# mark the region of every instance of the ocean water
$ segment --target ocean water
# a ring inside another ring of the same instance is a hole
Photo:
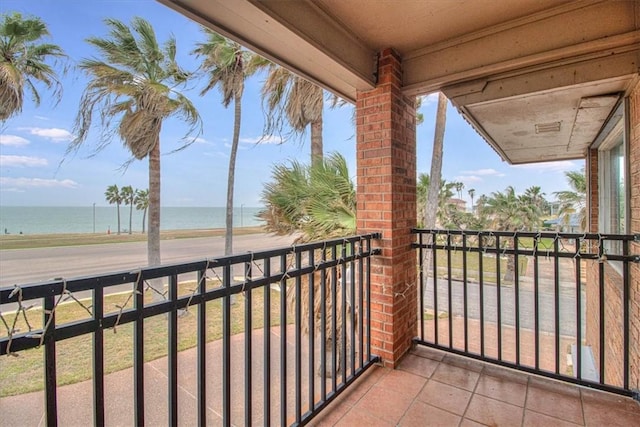
[[[115,206],[64,207],[32,207],[0,206],[0,233],[23,234],[89,233],[105,233],[109,230],[113,233],[117,232],[117,210]],[[161,230],[225,228],[225,207],[161,207]],[[262,224],[255,216],[263,208],[242,206],[234,208],[234,227],[251,226]],[[142,228],[142,211],[137,211],[133,208],[131,229],[135,232],[140,232]],[[129,207],[120,206],[121,230],[129,230]]]

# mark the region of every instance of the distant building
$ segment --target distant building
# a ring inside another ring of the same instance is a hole
[[[564,214],[556,218],[544,221],[545,228],[549,228],[555,231],[560,232],[577,233],[582,232],[580,222],[580,214]]]

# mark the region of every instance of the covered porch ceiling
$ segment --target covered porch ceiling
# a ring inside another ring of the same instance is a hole
[[[507,162],[520,163],[582,158],[619,99],[637,78],[640,64],[640,0],[587,0],[569,1],[547,0],[244,0],[158,0],[163,3],[320,85],[343,98],[354,101],[358,90],[371,90],[376,84],[377,52],[389,47],[394,48],[403,59],[403,91],[408,95],[422,95],[441,90]]]

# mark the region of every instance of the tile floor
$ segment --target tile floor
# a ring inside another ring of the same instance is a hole
[[[378,366],[372,369],[311,422],[313,426],[480,426],[629,426],[640,425],[640,403],[629,398],[576,386],[522,373],[418,346],[406,355],[396,371]]]

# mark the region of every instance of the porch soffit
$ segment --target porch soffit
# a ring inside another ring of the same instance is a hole
[[[536,147],[523,136],[506,138],[506,132],[495,130],[496,114],[517,108],[521,114],[511,116],[513,128],[529,129],[536,123],[528,119],[540,114],[574,119],[564,127],[573,128],[584,87],[590,87],[588,97],[624,91],[638,70],[640,62],[640,0],[583,0],[564,2],[553,0],[406,0],[402,1],[336,0],[158,0],[199,22],[235,40],[348,100],[355,101],[357,90],[369,90],[375,86],[376,52],[388,47],[396,49],[403,59],[403,91],[409,95],[419,95],[442,90],[487,140],[507,161],[521,163],[541,160],[547,149],[529,150],[530,155],[508,156],[517,144]],[[571,151],[555,153],[557,159],[583,157],[587,147],[566,139],[557,141],[558,146],[573,146]],[[553,91],[557,96],[545,100],[545,95],[532,98],[528,95]],[[588,116],[594,120],[604,120],[610,111],[601,106],[602,117]],[[501,99],[502,104],[484,104]],[[552,104],[559,99],[567,101]],[[602,84],[589,85],[602,80]]]

